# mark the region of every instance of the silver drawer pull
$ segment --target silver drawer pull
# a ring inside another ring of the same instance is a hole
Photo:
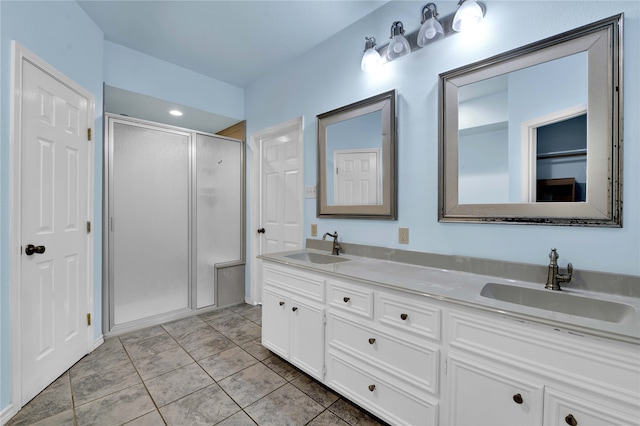
[[[344,297],[343,300],[345,303],[348,303],[350,299],[349,297]]]
[[[373,345],[376,341],[376,339],[374,338],[369,338],[368,340],[369,344]]]
[[[408,316],[408,314],[404,313],[403,312],[400,316],[400,317],[403,321],[406,320],[407,320]]]
[[[368,389],[372,392],[374,391],[376,387],[375,384],[372,384],[368,386]]]
[[[279,304],[279,306],[283,306],[285,303],[286,302],[280,301]]]

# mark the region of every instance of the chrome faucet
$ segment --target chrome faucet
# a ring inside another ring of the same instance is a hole
[[[333,238],[333,242],[332,255],[339,255],[339,253],[343,251],[343,250],[338,241],[338,235],[337,231],[334,231],[334,234],[329,233],[327,232],[323,235],[322,240],[326,240],[326,237],[329,236]]]
[[[553,248],[549,254],[550,262],[548,269],[548,274],[547,281],[545,287],[547,289],[558,291],[562,290],[561,289],[560,283],[567,283],[571,281],[572,277],[573,268],[571,263],[568,263],[567,268],[567,274],[559,274],[557,260],[559,257],[555,248]]]

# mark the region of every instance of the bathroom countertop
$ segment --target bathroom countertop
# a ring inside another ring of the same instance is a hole
[[[532,322],[554,326],[569,331],[617,340],[640,345],[640,298],[602,293],[583,290],[563,289],[563,293],[627,304],[636,310],[636,321],[617,323],[571,315],[497,300],[481,296],[480,292],[486,283],[497,283],[542,290],[545,283],[534,283],[452,270],[441,269],[398,262],[350,255],[339,255],[349,261],[325,264],[318,264],[290,258],[285,256],[297,253],[317,253],[327,255],[326,251],[303,249],[262,255],[257,257],[264,260],[297,267],[306,270],[404,291],[443,301],[476,308]]]

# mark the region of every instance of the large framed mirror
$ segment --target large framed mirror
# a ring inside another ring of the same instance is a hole
[[[621,197],[622,159],[622,15],[618,15],[442,74],[439,81],[440,143],[439,222],[491,222],[622,227]]]
[[[318,150],[317,217],[381,219],[396,220],[396,117],[395,113],[396,91],[392,90],[334,110],[318,115]]]

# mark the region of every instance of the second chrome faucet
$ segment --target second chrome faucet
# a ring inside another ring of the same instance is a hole
[[[557,291],[561,290],[560,283],[567,283],[571,281],[572,277],[573,267],[571,263],[568,263],[567,268],[567,274],[560,274],[557,262],[557,260],[559,257],[555,248],[549,253],[550,262],[548,268],[548,275],[546,284],[545,288]]]

